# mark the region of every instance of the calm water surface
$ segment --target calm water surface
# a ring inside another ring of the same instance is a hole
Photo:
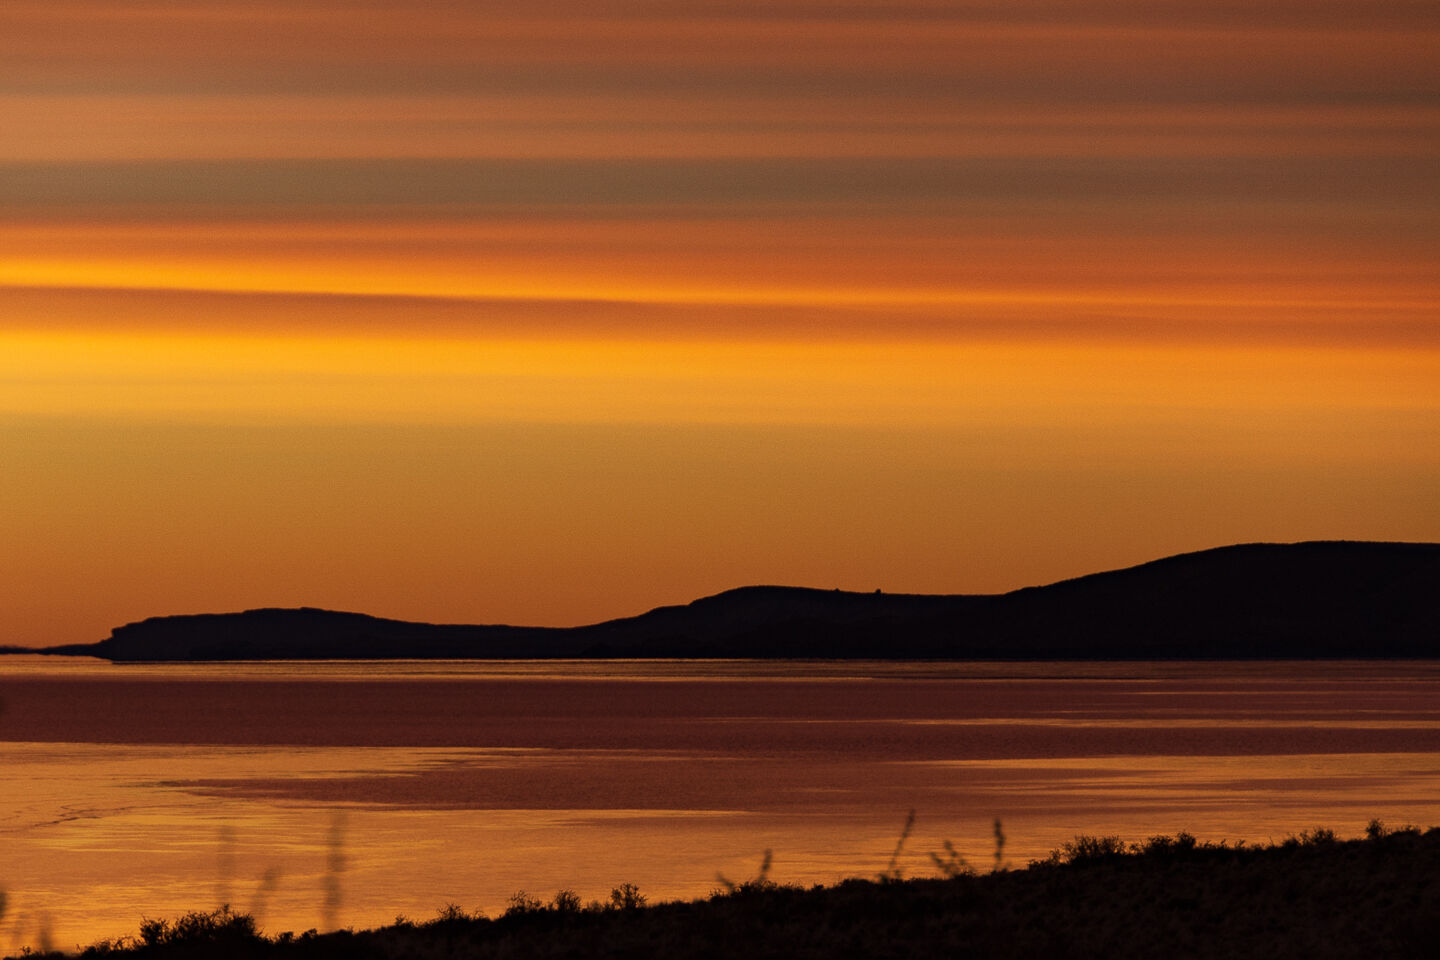
[[[136,930],[140,919],[228,903],[258,913],[267,931],[384,924],[400,914],[423,919],[447,902],[497,913],[518,889],[547,898],[562,886],[599,899],[616,883],[635,882],[653,898],[700,896],[717,886],[717,873],[742,880],[772,848],[776,881],[811,883],[882,870],[910,809],[918,818],[900,861],[909,874],[933,873],[927,854],[949,838],[981,869],[992,865],[994,818],[1004,821],[1004,860],[1020,866],[1078,833],[1116,833],[1132,838],[1185,829],[1202,837],[1266,841],[1321,824],[1353,836],[1370,820],[1440,824],[1440,663],[926,664],[803,662],[398,662],[118,665],[75,659],[0,657],[0,883],[11,905],[0,925],[0,951],[49,940],[63,949]]]

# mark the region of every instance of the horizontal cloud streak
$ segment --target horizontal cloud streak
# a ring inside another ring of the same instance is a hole
[[[852,96],[868,91],[894,96],[1133,101],[1139,96],[1155,101],[1233,98],[1313,102],[1339,93],[1382,100],[1432,93],[1433,66],[1425,55],[1440,24],[1426,5],[1343,2],[1244,9],[1225,3],[1135,4],[796,5],[526,4],[405,3],[244,5],[200,2],[159,6],[86,2],[7,5],[0,19],[0,90],[266,90],[520,92],[571,88],[632,93],[659,88],[692,95],[724,89],[833,91]]]
[[[1132,102],[1087,105],[904,97],[778,94],[706,96],[702,106],[667,91],[623,96],[579,92],[550,95],[325,95],[309,93],[254,95],[87,94],[0,95],[0,116],[9,135],[0,145],[0,162],[363,158],[584,158],[588,159],[800,157],[1058,157],[1135,158],[1209,155],[1233,158],[1303,156],[1424,157],[1434,133],[1440,106],[1319,103],[1306,105],[1217,103],[1145,105]]]
[[[1045,341],[1194,344],[1211,343],[1440,348],[1440,328],[1427,310],[1395,305],[1311,305],[1297,317],[1275,309],[1246,311],[1231,303],[1223,322],[1215,320],[1213,304],[1142,303],[1083,311],[1062,297],[1062,308],[1001,297],[988,304],[847,306],[726,303],[672,303],[663,301],[205,290],[201,289],[0,287],[0,331],[134,331],[276,335],[337,335],[384,338],[398,334],[441,338],[530,339],[759,342]]]
[[[0,165],[0,202],[9,210],[63,211],[67,207],[175,205],[315,207],[409,205],[450,207],[715,206],[730,211],[759,207],[824,205],[857,208],[882,204],[887,211],[941,209],[958,215],[976,206],[992,210],[1023,203],[1116,203],[1305,202],[1428,211],[1440,209],[1430,161],[1383,157],[1255,159],[1201,156],[1170,158],[972,158],[560,159],[254,160]]]

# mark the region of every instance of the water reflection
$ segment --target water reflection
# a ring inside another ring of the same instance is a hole
[[[631,882],[655,899],[707,895],[719,875],[752,878],[764,850],[772,850],[768,878],[783,882],[827,882],[849,875],[936,873],[938,862],[1025,864],[1078,833],[1135,838],[1186,830],[1202,838],[1265,841],[1321,824],[1355,836],[1370,821],[1440,823],[1440,666],[1403,664],[1075,665],[1039,664],[451,663],[128,665],[17,658],[0,664],[10,709],[0,724],[0,877],[10,894],[3,936],[37,947],[47,928],[62,949],[135,930],[141,918],[205,908],[206,895],[258,914],[268,932],[371,925],[457,903],[498,914],[516,890],[574,889],[587,899]],[[905,810],[917,812],[897,851]]]

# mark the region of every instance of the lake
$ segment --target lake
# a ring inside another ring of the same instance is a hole
[[[497,914],[517,890],[547,899],[562,887],[602,900],[615,885],[632,881],[653,899],[695,897],[755,874],[766,850],[773,851],[772,880],[810,884],[885,870],[910,810],[917,816],[896,864],[908,875],[934,874],[929,855],[951,840],[979,870],[994,865],[994,820],[1003,823],[1003,862],[1020,867],[1081,832],[1140,838],[1185,829],[1204,839],[1270,841],[1319,825],[1357,836],[1370,818],[1429,826],[1440,822],[1440,662],[989,663],[573,661],[139,664],[21,656],[0,657],[0,883],[10,906],[0,925],[0,953],[49,942],[63,950],[137,930],[140,920],[228,903],[256,913],[269,933],[427,918],[448,902]]]

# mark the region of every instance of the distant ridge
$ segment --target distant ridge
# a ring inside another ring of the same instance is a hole
[[[419,658],[637,658],[1126,659],[1429,658],[1440,656],[1440,544],[1322,541],[1290,544],[1243,544],[1178,555],[1135,566],[996,595],[923,595],[851,592],[775,586],[746,587],[630,617],[574,628],[425,624],[310,608],[156,617],[119,627],[100,643],[50,648],[44,652],[96,656],[116,661]]]

